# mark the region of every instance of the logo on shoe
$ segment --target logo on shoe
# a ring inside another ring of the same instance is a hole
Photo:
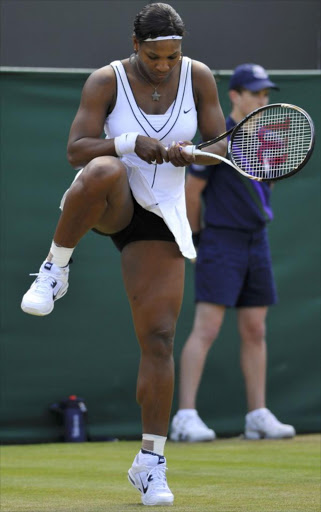
[[[146,494],[146,493],[148,489],[148,485],[145,486],[147,487],[145,487],[141,478],[142,477],[140,477],[142,488],[144,494]],[[148,481],[150,481],[150,478],[148,478]]]
[[[53,263],[47,262],[46,262],[44,266],[45,269],[50,271],[52,267]]]

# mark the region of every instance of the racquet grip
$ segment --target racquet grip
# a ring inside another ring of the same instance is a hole
[[[196,147],[195,145],[187,145],[189,146],[184,146],[182,149],[183,152],[189,155],[194,155],[194,154]]]

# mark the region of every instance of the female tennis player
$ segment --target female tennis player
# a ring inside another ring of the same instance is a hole
[[[143,505],[163,505],[173,503],[174,497],[167,484],[164,451],[172,402],[174,381],[173,344],[176,325],[182,301],[184,278],[184,257],[194,259],[195,253],[186,213],[184,188],[185,166],[192,162],[213,165],[212,157],[184,155],[181,141],[192,141],[198,126],[203,140],[214,138],[226,129],[213,74],[206,65],[182,56],[181,47],[185,29],[182,19],[169,4],[155,3],[144,7],[134,20],[133,55],[125,60],[114,62],[93,72],[84,86],[79,108],[71,127],[68,145],[68,159],[73,168],[80,170],[61,201],[62,212],[55,231],[50,251],[29,291],[24,295],[21,306],[24,312],[41,316],[49,314],[53,310],[54,302],[67,292],[70,258],[80,239],[91,229],[102,235],[110,236],[120,252],[124,284],[131,307],[134,325],[141,351],[137,385],[137,399],[142,415],[142,447],[128,473],[129,481],[140,491]],[[224,139],[206,150],[224,156],[226,151],[226,143]],[[104,130],[106,138],[100,138]]]

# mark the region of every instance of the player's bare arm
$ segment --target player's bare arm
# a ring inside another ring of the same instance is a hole
[[[113,139],[109,140],[103,139],[101,137],[107,113],[111,111],[115,100],[116,90],[116,81],[113,69],[109,65],[94,72],[87,80],[84,86],[79,107],[70,131],[67,149],[68,159],[71,165],[76,168],[83,167],[94,158],[100,156],[109,155],[116,156],[114,143]]]
[[[224,116],[219,101],[216,83],[212,73],[208,67],[202,63],[197,61],[193,61],[193,65],[192,72],[194,88],[194,97],[198,115],[198,126],[203,140],[213,139],[226,131],[226,126]],[[186,166],[193,162],[205,165],[215,165],[221,161],[207,156],[193,156],[182,151],[182,146],[193,144],[189,141],[184,141],[183,143],[175,145],[169,149],[169,153],[170,161],[176,166]],[[214,153],[221,156],[225,156],[227,148],[227,141],[223,140],[208,147],[208,152]]]
[[[220,105],[216,82],[210,69],[204,64],[198,61],[193,61],[193,79],[195,99],[198,115],[198,126],[203,140],[209,140],[218,136],[226,131],[226,125],[224,116]],[[226,139],[208,147],[207,152],[213,153],[225,157],[227,149],[227,142]],[[220,163],[220,161],[208,157],[196,156],[196,163],[206,165],[211,165]]]

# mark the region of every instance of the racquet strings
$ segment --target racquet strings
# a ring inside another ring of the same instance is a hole
[[[299,167],[304,161],[311,148],[312,130],[308,118],[299,110],[279,106],[275,106],[257,113],[245,121],[233,134],[230,143],[230,156],[233,163],[250,175],[264,179],[273,179],[287,175]]]

